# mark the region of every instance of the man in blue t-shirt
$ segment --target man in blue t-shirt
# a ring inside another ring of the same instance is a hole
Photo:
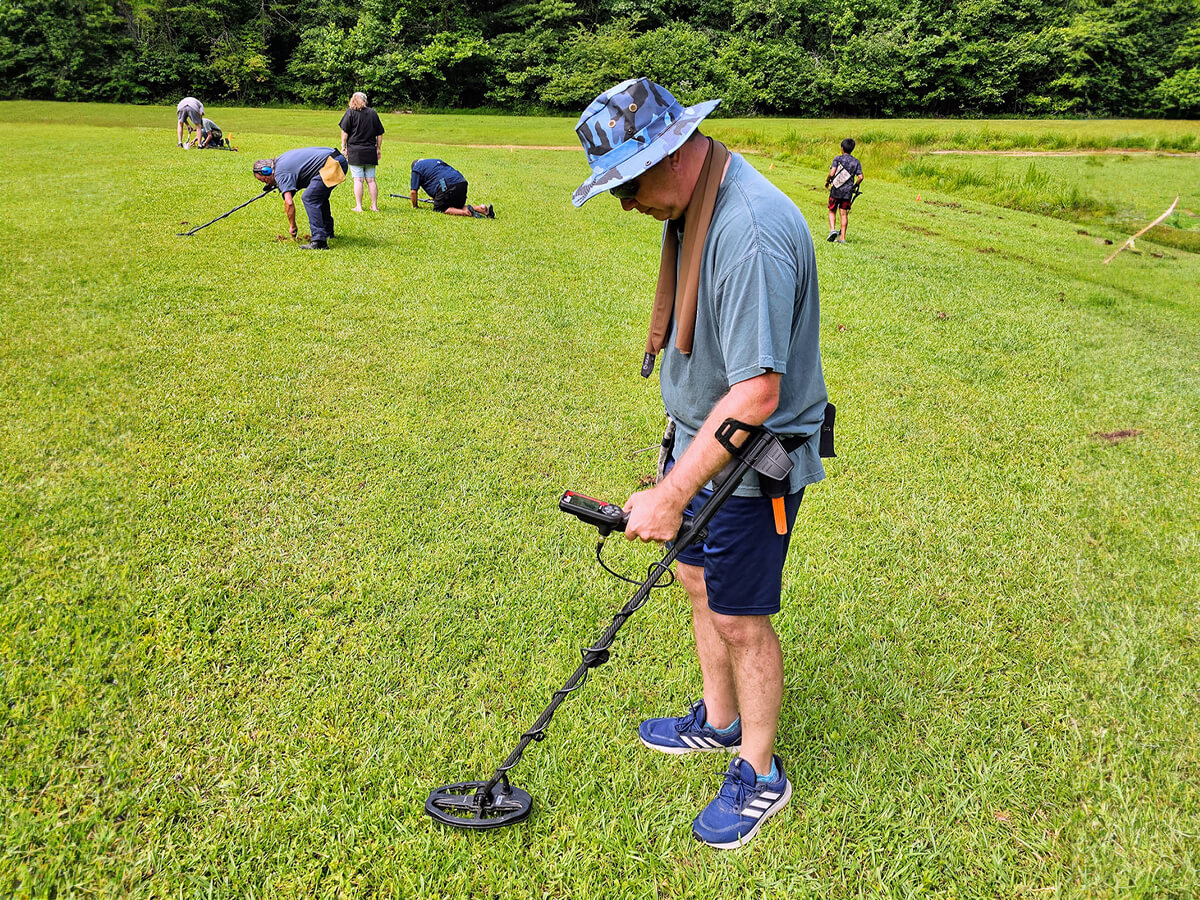
[[[638,736],[648,748],[671,754],[736,750],[721,790],[693,821],[693,834],[709,846],[726,849],[744,845],[790,799],[791,787],[774,747],[782,700],[784,660],[770,616],[780,611],[783,566],[804,488],[824,477],[816,443],[828,400],[820,360],[818,283],[811,235],[797,207],[740,156],[695,130],[719,100],[684,107],[663,87],[643,78],[626,81],[600,95],[583,113],[576,128],[593,173],[573,194],[574,205],[609,191],[626,211],[636,211],[665,223],[658,289],[642,375],[650,375],[657,352],[665,353],[660,372],[661,396],[675,428],[674,446],[658,484],[627,499],[627,538],[667,542],[678,534],[685,509],[697,510],[709,495],[707,487],[731,458],[714,435],[726,419],[764,426],[782,437],[794,464],[789,480],[771,488],[752,476],[715,512],[702,545],[687,546],[678,556],[677,577],[689,595],[704,695],[682,716],[645,719]]]
[[[830,232],[827,241],[845,243],[849,213],[859,185],[864,177],[861,162],[851,155],[856,143],[851,137],[841,142],[842,153],[833,159],[826,181],[826,186],[830,191],[828,204]],[[836,226],[834,214],[840,210],[840,230]]]
[[[417,159],[412,161],[410,185],[410,197],[413,208],[418,208],[418,190],[423,189],[432,200],[435,211],[458,216],[468,216],[476,218],[495,218],[493,205],[467,205],[468,182],[460,172],[441,159]]]
[[[289,224],[289,233],[294,238],[298,233],[295,218],[294,194],[301,191],[311,233],[310,243],[301,245],[302,250],[328,250],[327,239],[334,237],[334,223],[330,203],[330,195],[333,189],[344,180],[348,164],[346,158],[338,151],[329,147],[310,147],[291,150],[274,159],[260,159],[254,163],[253,172],[256,178],[265,185],[278,188],[283,197],[285,211]]]

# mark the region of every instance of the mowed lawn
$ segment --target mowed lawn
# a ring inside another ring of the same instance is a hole
[[[330,253],[302,253],[287,239],[281,201],[274,194],[189,238],[175,236],[259,194],[250,163],[293,147],[336,143],[339,111],[210,109],[241,152],[178,151],[171,109],[0,103],[0,135],[9,186],[0,214],[0,895],[20,897],[1192,897],[1200,893],[1200,255],[1148,242],[1101,264],[1132,230],[1034,215],[871,172],[852,214],[849,245],[827,244],[822,169],[770,151],[748,157],[798,203],[818,240],[824,370],[838,412],[838,457],[802,505],[777,626],[785,646],[786,694],[778,747],[796,789],[791,803],[744,851],[719,853],[692,841],[689,821],[718,789],[725,759],[653,755],[636,741],[640,719],[682,711],[699,690],[685,599],[678,586],[658,592],[624,629],[611,655],[511,775],[537,802],[528,822],[477,835],[441,829],[422,810],[429,791],[447,782],[489,778],[629,593],[594,563],[595,533],[556,509],[566,487],[621,502],[651,470],[663,420],[655,381],[638,377],[658,256],[659,227],[603,197],[575,211],[568,197],[588,169],[573,144],[572,119],[385,115],[382,212],[353,215],[349,182],[333,192],[337,231]],[[496,205],[495,221],[454,219],[385,195],[406,192],[409,160],[441,155],[468,175],[472,200]],[[1146,157],[1128,165],[1171,167],[1159,195],[1143,199],[1148,221],[1200,175],[1200,159]],[[1130,190],[1096,179],[1128,171],[1110,160],[1086,170],[1088,189],[1128,213]],[[612,540],[609,563],[637,575],[658,551]],[[712,131],[730,136],[811,126],[715,120]],[[1078,147],[1071,122],[1012,125]],[[1153,132],[1161,123],[1107,123],[1106,141]],[[891,123],[828,123],[831,157],[842,128],[886,130]]]

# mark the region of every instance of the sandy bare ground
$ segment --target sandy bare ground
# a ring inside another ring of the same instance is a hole
[[[580,151],[580,145],[569,146],[541,145],[488,144],[463,144],[462,146],[475,149],[507,149],[511,151],[520,150],[561,151]]]

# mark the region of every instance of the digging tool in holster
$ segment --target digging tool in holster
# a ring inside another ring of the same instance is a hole
[[[821,458],[834,458],[834,429],[836,410],[834,404],[827,402],[822,423],[818,431],[806,436],[779,436],[778,442],[765,448],[766,454],[781,449],[781,459],[754,460],[762,495],[771,499],[777,534],[786,535],[788,528],[784,499],[789,491],[790,455],[803,446],[815,435],[819,435],[818,453]],[[713,480],[714,488],[722,483],[738,462],[737,446],[732,441],[733,436],[739,429],[751,433],[755,428],[730,419],[717,430],[716,439],[735,457]]]

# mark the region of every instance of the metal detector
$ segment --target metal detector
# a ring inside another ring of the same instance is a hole
[[[183,233],[177,233],[177,236],[190,236],[202,229],[222,219],[260,199],[278,188],[274,185],[265,185],[262,192],[249,200],[237,206],[212,220]]]
[[[407,199],[411,199],[410,195],[406,194],[393,193],[389,193],[388,197],[394,198]],[[418,202],[432,205],[434,201],[430,198],[418,198]]]
[[[793,465],[779,437],[760,427],[728,419],[717,429],[716,438],[734,457],[733,463],[714,480],[715,490],[705,505],[690,520],[686,518],[676,539],[669,544],[662,559],[650,567],[648,576],[593,645],[581,650],[583,660],[561,689],[553,694],[551,701],[488,781],[468,781],[444,785],[431,792],[424,807],[428,814],[443,825],[472,830],[484,830],[502,827],[524,820],[531,813],[533,801],[529,793],[511,785],[508,775],[531,742],[544,740],[547,726],[563,701],[586,681],[589,670],[607,663],[617,632],[631,615],[644,605],[654,587],[665,587],[671,580],[659,583],[682,550],[705,537],[708,522],[751,470],[775,480],[786,478]],[[621,508],[568,491],[560,498],[560,508],[599,528],[601,541],[597,548],[598,559],[605,539],[613,530],[624,530],[626,518]],[[740,446],[735,445],[734,438],[740,431],[748,434]]]

